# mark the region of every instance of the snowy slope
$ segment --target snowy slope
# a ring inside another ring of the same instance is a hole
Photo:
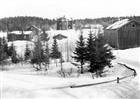
[[[137,74],[137,77],[136,75],[135,79],[132,80],[138,83],[139,83],[139,87],[140,85],[140,47],[137,48],[133,48],[124,50],[115,50],[114,53],[117,57],[117,59],[116,60],[121,63],[125,64],[129,67],[136,70]],[[140,87],[139,88],[140,91]]]
[[[134,94],[138,87],[136,83],[132,82],[124,81],[119,84],[118,84],[115,82],[107,84],[100,85],[87,87],[75,88],[71,88],[67,86],[72,85],[79,82],[85,83],[88,82],[93,82],[104,81],[101,79],[97,79],[97,81],[92,79],[86,78],[88,79],[84,79],[78,78],[80,79],[74,78],[64,78],[46,77],[36,76],[24,75],[20,75],[8,73],[3,72],[1,80],[2,80],[2,98],[79,98],[77,99],[86,98],[103,99],[122,98],[126,98],[131,99],[132,95],[134,99],[138,99],[138,95],[136,95]]]
[[[114,51],[114,55],[118,56],[117,57],[117,61],[125,63],[128,65],[132,65],[130,66],[133,67],[139,74],[140,68],[140,47],[136,48],[134,48],[123,50],[116,50]]]

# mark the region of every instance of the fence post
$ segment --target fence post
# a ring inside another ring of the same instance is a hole
[[[119,77],[117,77],[117,83],[119,83]]]
[[[137,74],[135,70],[134,69],[134,74],[132,75],[136,76]]]

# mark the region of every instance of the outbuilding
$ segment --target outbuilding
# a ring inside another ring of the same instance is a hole
[[[135,20],[123,19],[125,20],[118,21],[113,24],[109,26],[105,29],[104,34],[107,39],[109,45],[117,49],[123,49],[132,48],[139,47],[140,45],[140,23],[139,23]]]

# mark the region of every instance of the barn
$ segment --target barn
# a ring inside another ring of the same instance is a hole
[[[140,45],[140,23],[139,23],[135,20],[123,19],[125,20],[118,21],[111,25],[106,28],[104,32],[105,37],[106,37],[109,44],[111,46],[117,49],[125,49],[139,47]]]

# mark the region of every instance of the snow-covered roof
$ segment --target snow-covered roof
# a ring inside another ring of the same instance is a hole
[[[22,34],[22,31],[11,31],[13,32],[8,32],[11,34]]]
[[[33,27],[40,31],[41,29],[34,25],[31,26],[26,29],[29,30],[30,30],[31,27]]]
[[[106,28],[107,29],[117,29],[129,23],[131,21],[128,19],[123,19],[125,20],[118,21],[111,25]]]
[[[24,34],[31,34],[33,32],[31,31],[24,31]]]
[[[7,37],[7,32],[0,31],[0,38],[5,37]]]
[[[15,34],[19,35],[23,33],[22,32],[24,33],[22,34],[28,34],[32,33],[32,31],[11,31],[13,32],[9,32],[9,34]]]

